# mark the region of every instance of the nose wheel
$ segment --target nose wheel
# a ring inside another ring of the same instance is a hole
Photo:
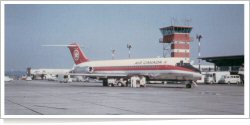
[[[192,88],[192,84],[191,83],[187,83],[189,84],[186,84],[186,88]]]
[[[192,84],[195,86],[197,86],[196,82],[194,81],[188,81],[186,85],[186,88],[192,88]]]

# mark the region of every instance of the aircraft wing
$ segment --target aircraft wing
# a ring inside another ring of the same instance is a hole
[[[81,76],[94,77],[104,78],[111,77],[124,77],[128,75],[124,74],[93,74],[79,73],[71,73],[68,75],[77,76]]]

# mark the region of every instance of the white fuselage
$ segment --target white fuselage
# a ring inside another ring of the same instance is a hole
[[[137,75],[141,75],[146,76],[151,79],[166,80],[196,80],[200,79],[201,75],[200,73],[184,67],[179,66],[175,65],[180,62],[184,58],[146,58],[144,59],[130,59],[114,60],[94,61],[90,61],[79,64],[74,67],[74,72],[76,73],[80,73],[101,74],[124,74],[128,76]]]

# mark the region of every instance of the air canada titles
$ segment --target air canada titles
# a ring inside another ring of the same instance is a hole
[[[168,61],[154,60],[143,60],[135,62],[136,65],[141,65],[141,64],[145,65],[156,64],[166,64],[167,62]]]

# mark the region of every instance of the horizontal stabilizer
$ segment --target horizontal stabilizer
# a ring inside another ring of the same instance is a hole
[[[74,47],[78,45],[42,45],[40,46],[51,47]]]
[[[81,49],[82,48],[78,45],[80,44],[74,43],[72,43],[68,45],[58,45],[60,44],[56,45],[42,45],[40,46],[47,47],[68,47],[71,53],[73,59],[76,65],[80,64],[81,63],[87,62],[88,60],[88,59],[85,55]]]

